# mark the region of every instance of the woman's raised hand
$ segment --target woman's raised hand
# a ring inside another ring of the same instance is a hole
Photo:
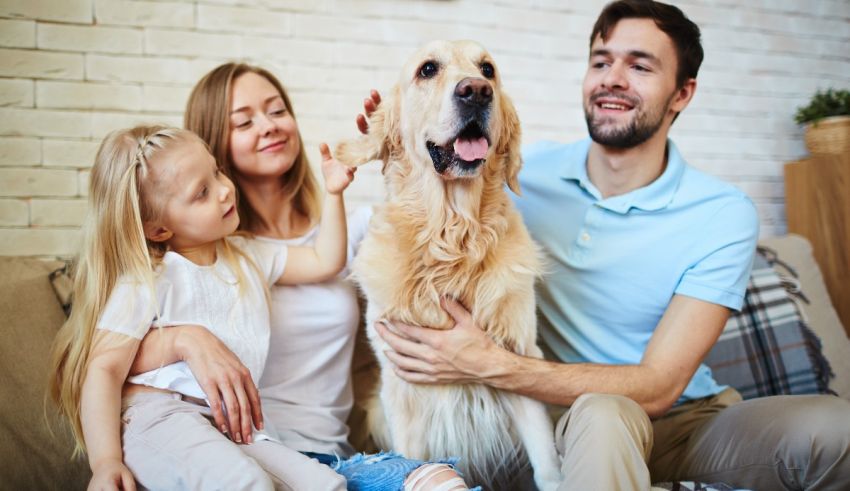
[[[333,157],[327,144],[323,143],[319,145],[322,158],[322,171],[325,182],[325,187],[328,193],[337,195],[343,192],[353,180],[356,167],[347,166],[341,163]]]
[[[358,114],[356,117],[356,124],[359,131],[363,134],[368,134],[368,119],[377,108],[381,101],[380,93],[377,90],[371,89],[369,98],[364,99],[364,114]]]

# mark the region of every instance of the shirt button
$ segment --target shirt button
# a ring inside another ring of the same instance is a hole
[[[590,236],[588,233],[584,232],[581,236],[581,240],[584,242],[588,242],[590,240]]]

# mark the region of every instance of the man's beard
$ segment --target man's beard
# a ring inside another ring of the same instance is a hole
[[[606,147],[621,149],[633,148],[645,142],[658,132],[664,121],[664,117],[668,110],[672,97],[666,101],[663,110],[656,113],[640,112],[624,127],[618,127],[606,130],[602,128],[602,123],[594,124],[591,114],[596,99],[603,97],[611,97],[611,94],[597,94],[590,98],[590,103],[584,107],[585,118],[589,134],[593,141]],[[629,98],[633,111],[638,111],[640,101]]]

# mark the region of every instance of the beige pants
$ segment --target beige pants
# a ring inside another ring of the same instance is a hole
[[[211,422],[209,408],[185,401],[178,394],[156,393],[138,393],[127,398],[122,416],[124,460],[139,484],[146,488],[156,490],[345,490],[345,479],[329,468],[282,444],[271,441],[261,441],[246,445],[236,444],[219,432]]]
[[[759,491],[790,489],[823,490],[850,490],[850,402],[833,396],[775,396],[741,402],[741,396],[731,388],[713,397],[687,403],[674,408],[664,417],[652,421],[637,403],[622,396],[591,394],[582,395],[559,420],[556,429],[556,446],[562,458],[563,490],[648,490],[651,482],[682,480],[718,482]]]

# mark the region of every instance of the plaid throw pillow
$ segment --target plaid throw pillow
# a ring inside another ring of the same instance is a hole
[[[828,380],[832,373],[828,362],[821,352],[820,340],[804,323],[791,293],[802,301],[806,301],[793,279],[796,274],[789,268],[785,267],[792,277],[781,278],[772,266],[773,262],[782,264],[771,250],[758,248],[752,272],[741,311],[731,315],[720,338],[705,360],[719,383],[731,386],[739,391],[745,399],[772,395],[829,393]]]

